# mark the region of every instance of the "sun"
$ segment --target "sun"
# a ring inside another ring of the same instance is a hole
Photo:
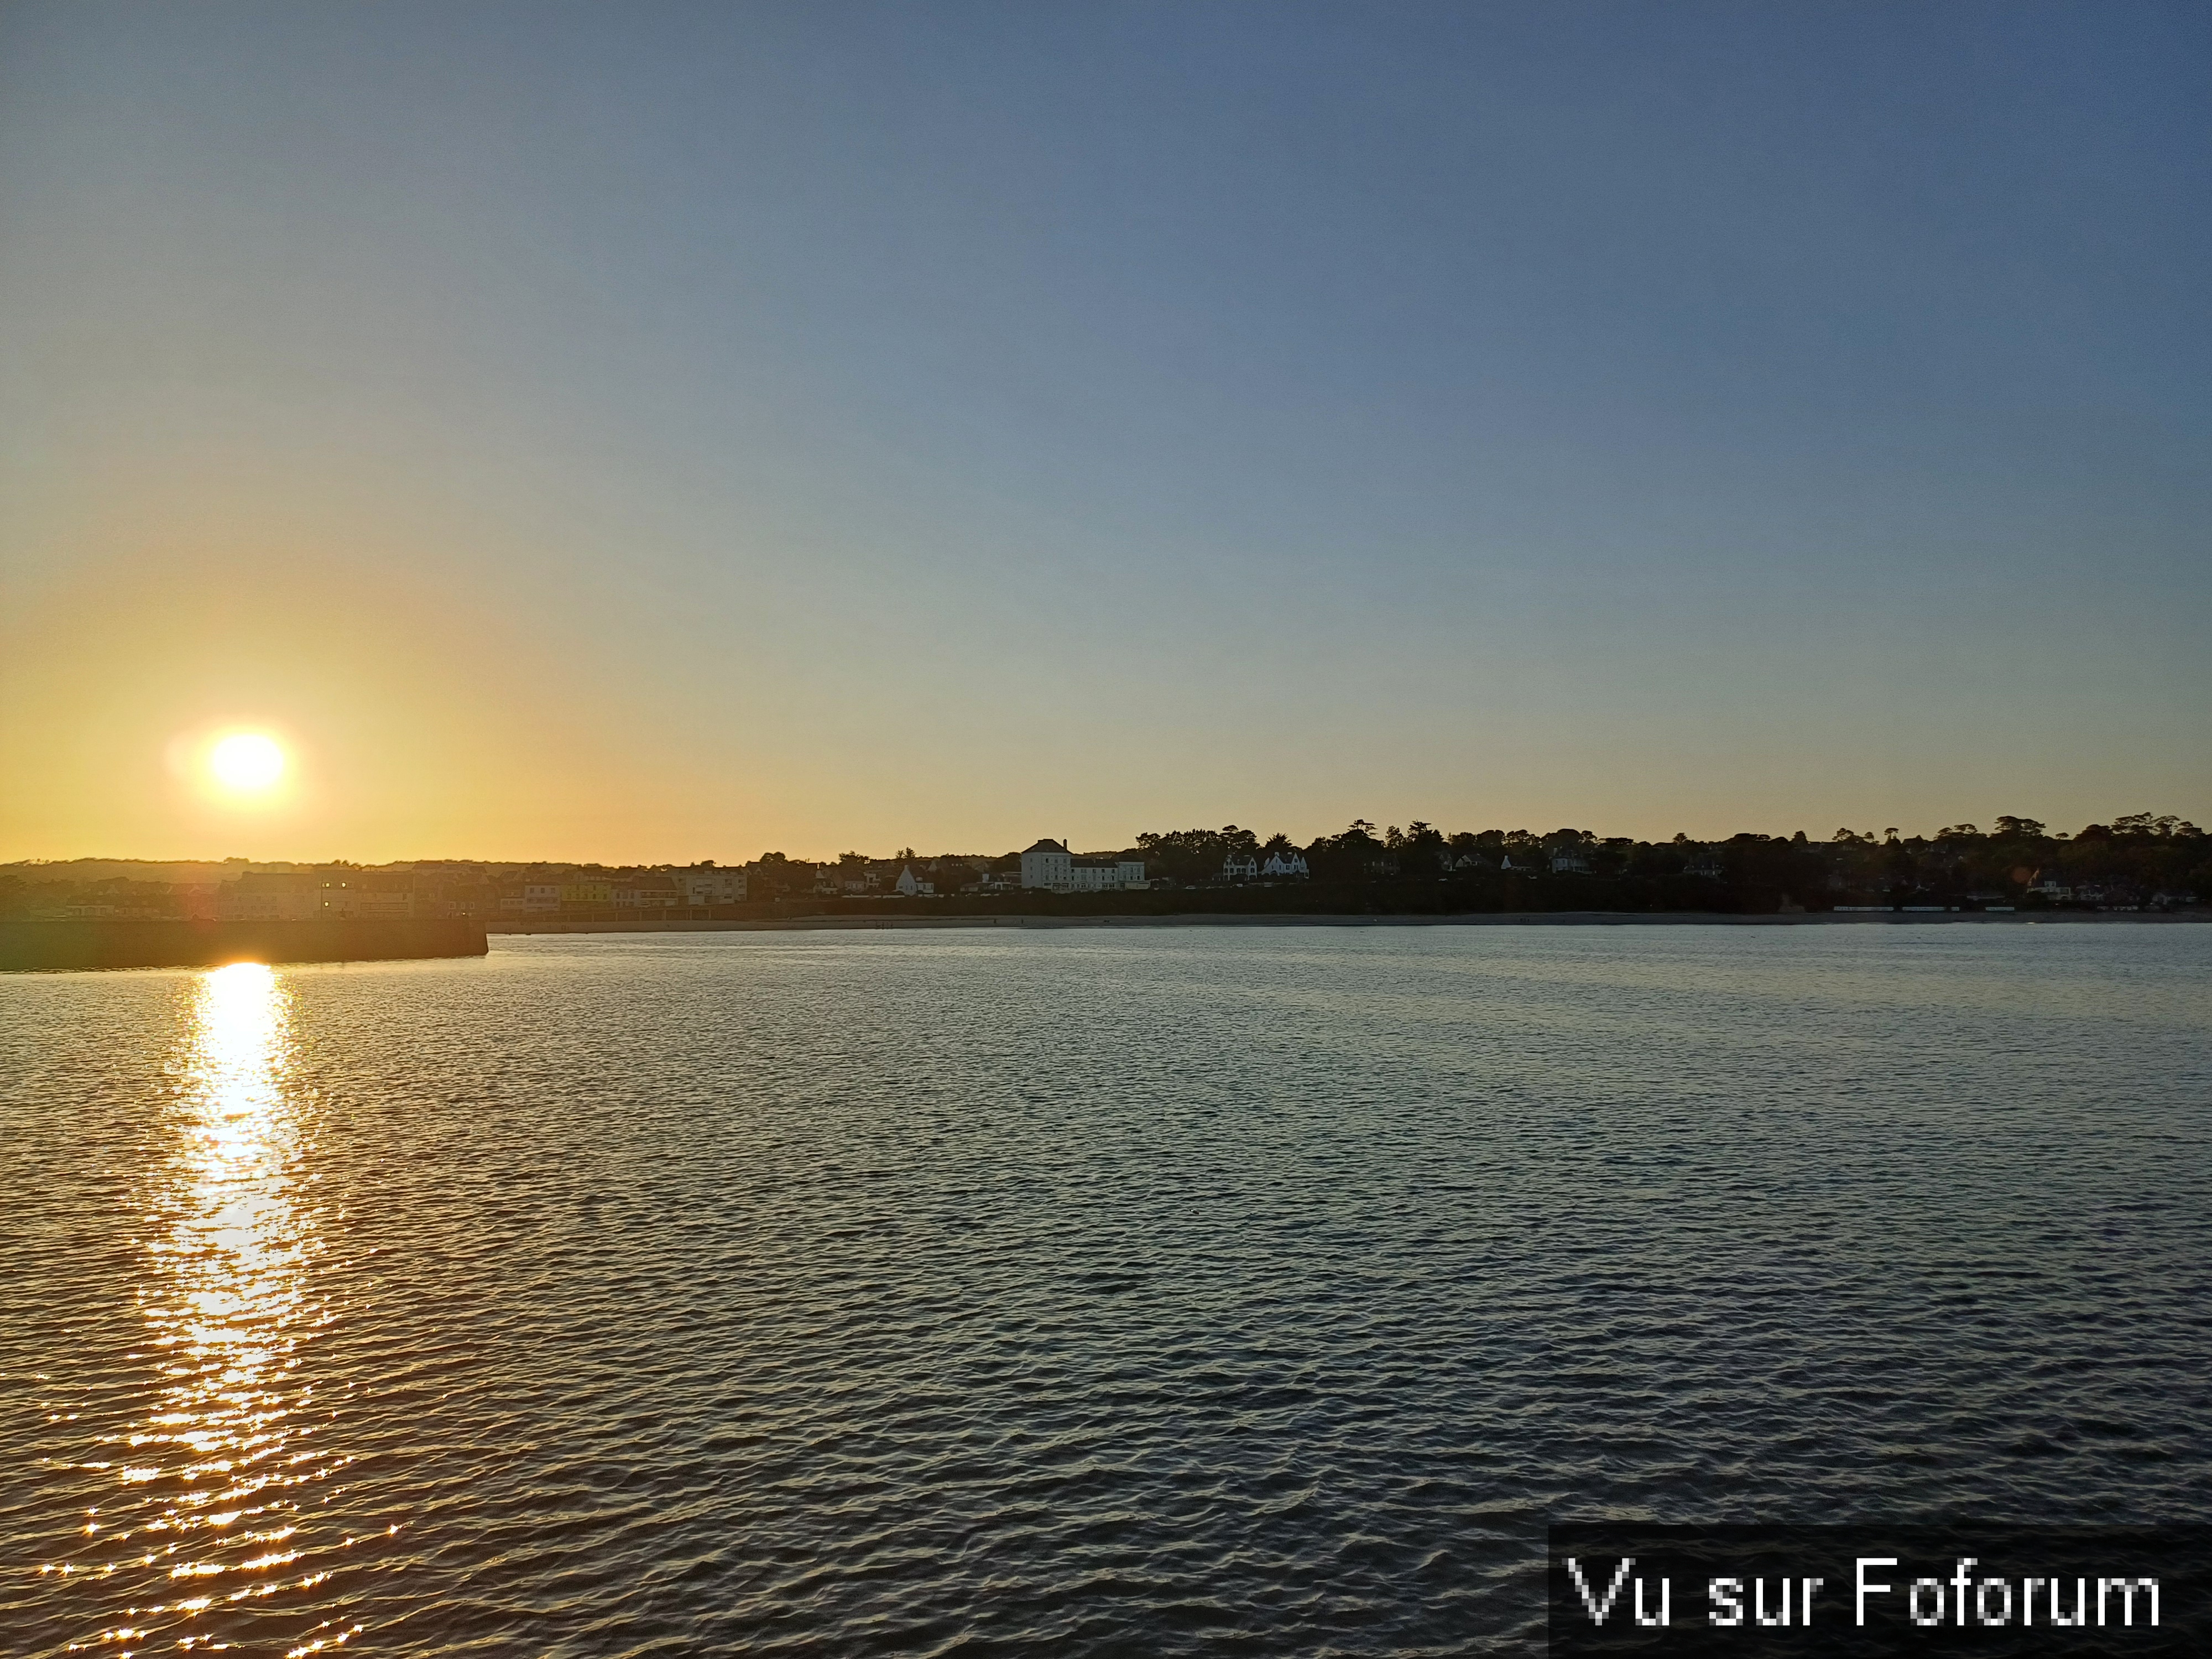
[[[210,773],[222,788],[239,796],[257,796],[267,793],[282,781],[289,763],[284,749],[275,738],[263,732],[244,732],[229,734],[218,740],[209,751],[207,763]]]

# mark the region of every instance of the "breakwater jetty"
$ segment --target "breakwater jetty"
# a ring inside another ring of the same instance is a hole
[[[0,921],[0,971],[11,971],[217,965],[244,961],[273,963],[369,961],[483,956],[489,947],[482,921],[454,919],[201,921],[114,918],[68,918]]]

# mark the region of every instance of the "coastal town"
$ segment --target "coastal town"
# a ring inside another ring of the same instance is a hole
[[[2062,834],[2027,817],[1946,827],[1931,836],[1843,829],[1824,840],[1746,833],[1719,841],[1601,837],[1588,830],[1443,832],[1423,822],[1381,829],[1365,820],[1304,845],[1236,827],[1143,834],[1132,847],[1080,853],[1065,838],[1042,837],[1020,850],[994,854],[848,854],[814,861],[770,852],[748,862],[623,866],[430,859],[368,866],[346,862],[174,864],[90,859],[0,866],[0,916],[241,921],[466,919],[495,930],[558,922],[624,924],[879,910],[943,914],[1006,911],[1423,911],[1524,909],[1805,911],[2076,909],[2151,912],[2191,909],[2212,886],[2212,836],[2174,816],[2137,813]]]

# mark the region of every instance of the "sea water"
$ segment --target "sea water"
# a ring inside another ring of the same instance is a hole
[[[1917,928],[1193,928],[501,938],[480,962],[8,976],[0,1006],[0,1652],[648,1654],[1395,1654],[1526,1652],[1541,1641],[1543,1528],[1553,1519],[2207,1521],[2212,1505],[2212,927],[1963,926]]]

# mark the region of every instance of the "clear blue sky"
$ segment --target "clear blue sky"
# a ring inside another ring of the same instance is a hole
[[[1231,822],[1308,836],[1364,817],[1656,835],[2172,811],[2210,815],[2211,9],[2195,5],[112,5],[71,0],[0,10],[0,765],[23,784],[0,810],[0,854],[662,856],[1015,846],[1044,832],[1117,846],[1142,829]],[[252,825],[193,817],[161,791],[161,744],[206,721],[264,722],[297,744],[319,779],[314,810]]]

